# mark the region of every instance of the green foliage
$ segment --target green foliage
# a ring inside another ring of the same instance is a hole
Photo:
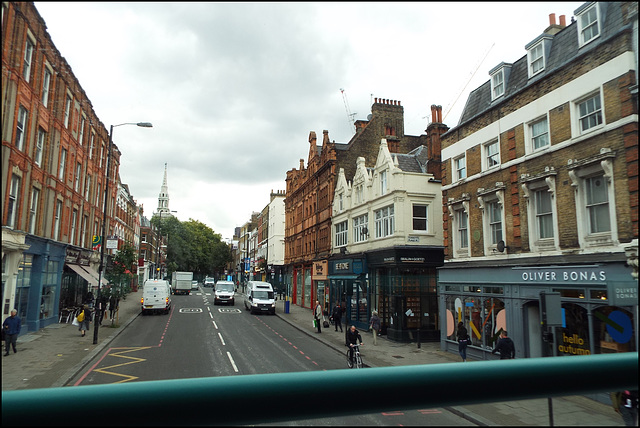
[[[121,298],[130,292],[130,284],[133,277],[131,270],[136,262],[136,255],[135,250],[131,245],[124,243],[113,258],[107,265],[105,271],[105,277],[111,286],[103,288],[101,294],[108,298],[114,295]]]
[[[232,260],[230,247],[221,240],[220,234],[216,234],[211,228],[199,221],[191,219],[185,222],[180,222],[176,217],[169,217],[161,218],[156,216],[151,219],[151,223],[159,230],[161,235],[167,236],[167,274],[170,278],[173,271],[185,271],[194,272],[195,277],[201,277],[217,273],[223,273],[226,266]]]

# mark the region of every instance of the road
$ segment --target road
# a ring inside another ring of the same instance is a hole
[[[326,370],[347,370],[345,356],[292,326],[278,317],[264,314],[252,315],[245,310],[241,300],[241,295],[237,294],[235,306],[214,305],[210,288],[202,288],[189,295],[172,296],[172,308],[169,314],[139,316],[99,355],[69,385],[83,385],[158,380]],[[468,421],[441,409],[431,409],[404,411],[381,408],[379,413],[349,417],[329,418],[291,422],[283,425],[470,425]],[[384,404],[384,390],[372,391],[371,397],[349,397],[348,391],[338,391],[323,403],[309,403],[330,407],[332,401],[353,399],[355,407],[360,400],[379,400]],[[286,411],[287,403],[282,403],[282,411]]]

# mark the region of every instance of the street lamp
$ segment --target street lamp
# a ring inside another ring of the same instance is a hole
[[[102,311],[101,292],[101,284],[104,267],[104,257],[106,241],[107,206],[108,198],[108,191],[110,176],[111,157],[113,128],[116,127],[126,125],[135,125],[141,127],[150,128],[154,125],[148,122],[139,122],[137,123],[124,123],[110,126],[109,139],[109,146],[107,154],[107,160],[106,179],[104,189],[103,221],[102,226],[102,234],[101,249],[99,271],[97,297],[96,301],[98,304],[98,311]],[[94,318],[94,331],[93,344],[97,344],[98,340],[98,335],[99,325]],[[98,316],[102,312],[97,312]]]

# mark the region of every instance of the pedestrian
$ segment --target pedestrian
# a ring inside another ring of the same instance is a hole
[[[334,308],[332,315],[334,321],[335,331],[337,332],[339,327],[341,332],[343,332],[342,323],[341,324],[342,313],[342,309],[339,302],[338,302]]]
[[[626,426],[638,426],[638,391],[636,390],[632,391],[627,390],[619,392],[611,393],[612,404],[615,411],[620,414]]]
[[[18,310],[14,309],[10,311],[10,316],[5,319],[3,323],[3,329],[5,337],[5,357],[9,355],[10,347],[11,346],[13,350],[14,354],[17,353],[16,345],[18,336],[20,332],[21,328],[21,319],[17,315],[17,311]]]
[[[457,338],[458,342],[459,353],[462,358],[463,362],[466,362],[467,357],[466,354],[467,346],[471,343],[471,339],[468,334],[467,330],[464,326],[464,322],[458,322]]]
[[[79,324],[79,331],[81,331],[81,337],[84,337],[87,330],[89,330],[92,317],[91,311],[87,305],[83,305],[83,307],[77,315]]]
[[[93,291],[89,291],[85,297],[83,303],[85,305],[89,305],[87,306],[92,307],[94,302],[94,296],[92,292]]]
[[[316,301],[316,303],[314,311],[314,317],[317,328],[317,332],[321,334],[321,323],[323,314],[322,307],[319,302],[320,301]]]
[[[114,295],[115,296],[111,296],[109,303],[109,317],[112,322],[114,318],[119,305],[119,298],[118,298]]]
[[[104,319],[107,309],[107,307],[108,299],[106,295],[101,294],[99,299],[98,299],[96,311],[98,325],[102,326],[103,317]]]
[[[496,352],[500,352],[500,359],[515,359],[515,347],[512,339],[507,336],[507,331],[502,329],[501,335],[497,342],[496,347],[492,350],[492,354],[495,354]]]
[[[380,319],[378,316],[378,312],[376,311],[372,311],[372,315],[370,321],[370,329],[372,330],[373,338],[373,345],[377,347],[377,339],[378,333],[380,329]]]

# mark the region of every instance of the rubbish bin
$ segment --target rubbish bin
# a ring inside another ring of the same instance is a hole
[[[284,303],[285,305],[285,314],[289,314],[290,312],[290,303],[288,297],[287,297]]]

